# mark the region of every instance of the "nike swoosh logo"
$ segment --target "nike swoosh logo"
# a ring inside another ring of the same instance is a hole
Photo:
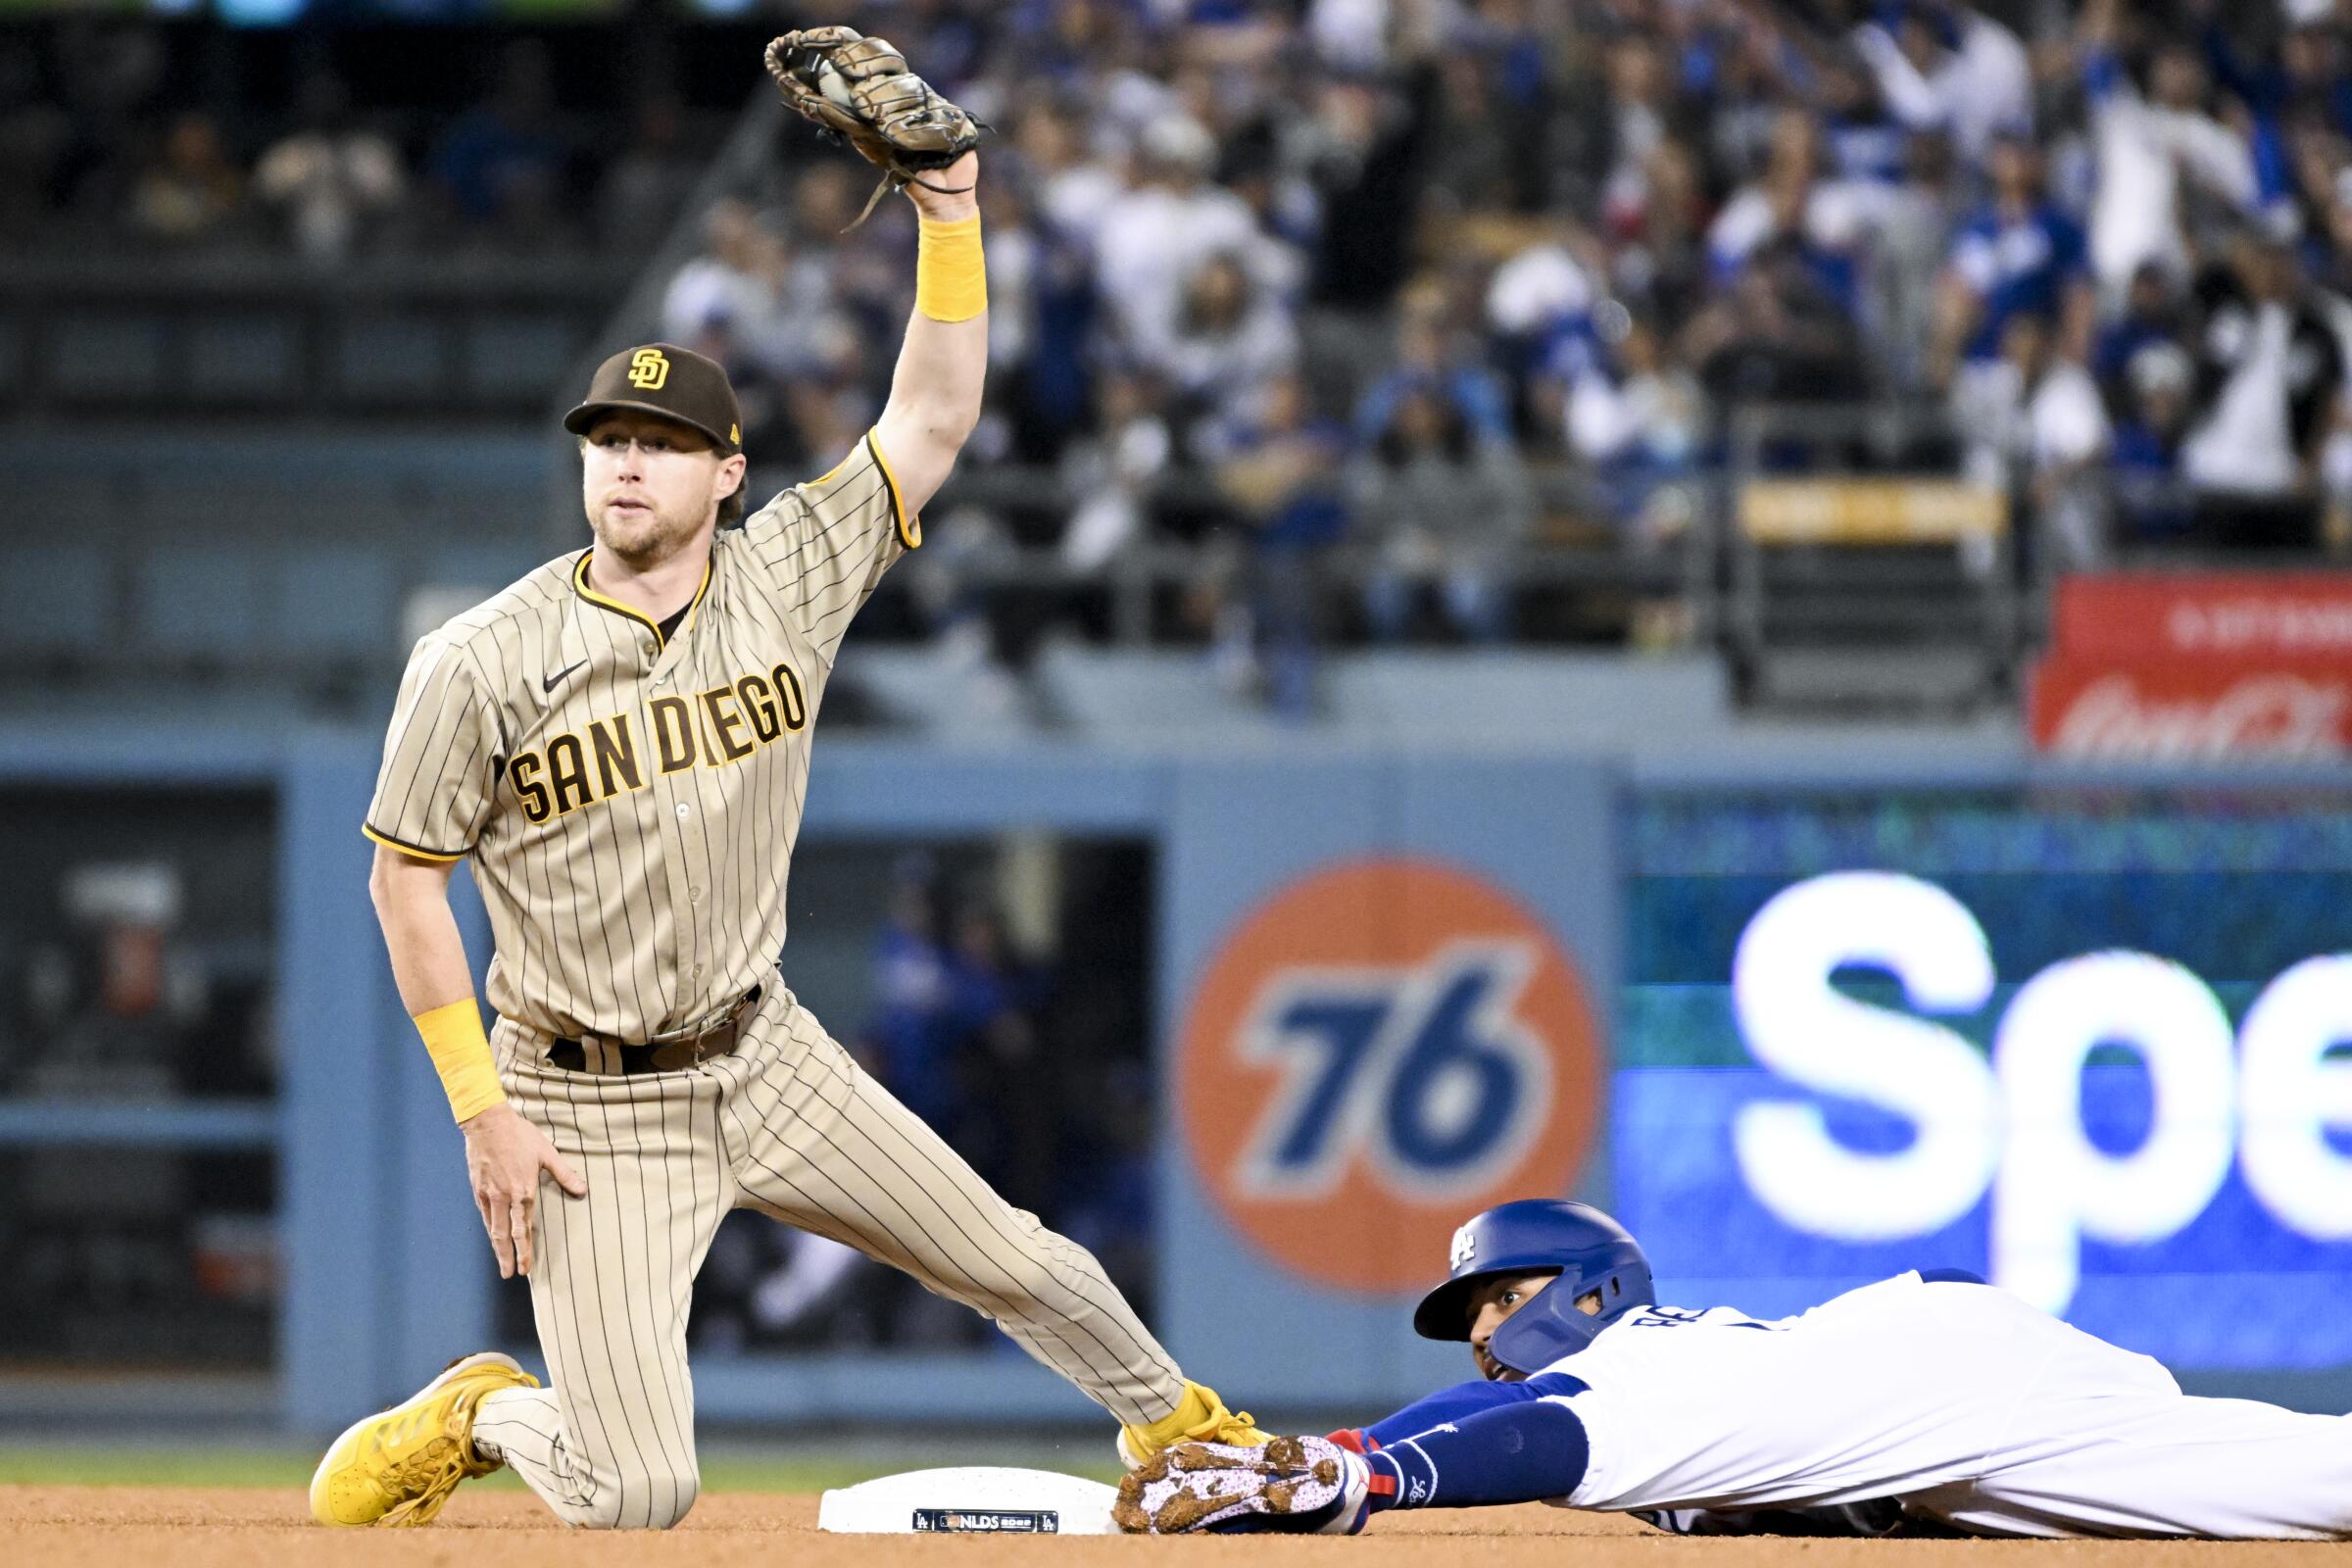
[[[584,659],[571,665],[549,674],[543,678],[543,694],[551,694],[557,685],[571,673],[584,665],[586,662]]]

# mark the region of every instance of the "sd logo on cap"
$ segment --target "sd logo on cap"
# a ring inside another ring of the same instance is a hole
[[[704,433],[724,454],[733,454],[740,446],[740,414],[736,396],[722,367],[693,350],[658,342],[625,350],[607,359],[595,373],[586,399],[564,417],[564,428],[584,437],[599,416],[607,412],[629,411],[651,414],[684,423]]]

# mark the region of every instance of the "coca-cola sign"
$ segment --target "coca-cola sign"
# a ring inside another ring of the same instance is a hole
[[[2352,663],[2352,573],[2246,573],[2182,572],[2077,576],[2059,584],[2054,618],[2054,646],[2062,656],[2113,660],[2216,656],[2301,659],[2332,657]]]
[[[2151,760],[2255,756],[2279,759],[2332,758],[2352,753],[2352,662],[2341,660],[2154,659],[2126,662],[2058,658],[2045,661],[2034,673],[2031,705],[2032,735],[2039,748],[2072,756]]]

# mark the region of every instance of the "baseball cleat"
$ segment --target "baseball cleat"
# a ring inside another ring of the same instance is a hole
[[[477,1454],[470,1444],[470,1430],[480,1399],[498,1390],[540,1386],[511,1356],[486,1352],[459,1358],[407,1401],[354,1423],[330,1446],[315,1474],[310,1491],[311,1511],[318,1522],[330,1526],[413,1527],[429,1523],[462,1481],[490,1473],[500,1465]]]
[[[1121,1480],[1112,1513],[1113,1522],[1126,1534],[1153,1534],[1275,1532],[1354,1535],[1364,1526],[1370,1470],[1362,1458],[1320,1437],[1280,1437],[1259,1446],[1190,1444],[1172,1446]]]
[[[1122,1465],[1131,1472],[1145,1466],[1170,1446],[1185,1443],[1202,1443],[1253,1447],[1266,1444],[1272,1436],[1256,1427],[1249,1411],[1230,1412],[1214,1390],[1187,1380],[1185,1396],[1175,1410],[1156,1423],[1122,1426],[1115,1444]]]

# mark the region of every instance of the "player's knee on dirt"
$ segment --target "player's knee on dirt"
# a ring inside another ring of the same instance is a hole
[[[587,1529],[666,1530],[682,1522],[699,1496],[699,1475],[677,1475],[663,1468],[632,1466],[599,1476],[596,1491],[578,1523]]]

